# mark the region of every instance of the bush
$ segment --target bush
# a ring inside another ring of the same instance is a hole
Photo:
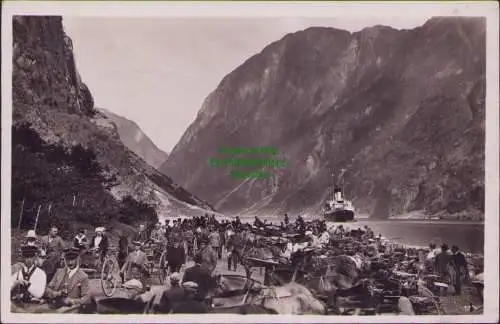
[[[156,222],[158,218],[153,206],[137,201],[131,197],[126,197],[121,201],[117,200],[107,189],[116,184],[116,177],[105,174],[97,161],[95,152],[78,145],[68,149],[61,146],[45,143],[36,132],[31,129],[28,123],[13,125],[12,168],[12,202],[11,225],[16,228],[19,224],[20,208],[24,199],[22,224],[21,228],[34,228],[38,206],[41,206],[37,225],[37,229],[46,230],[52,225],[57,225],[64,231],[71,223],[77,221],[95,226],[104,225],[112,220],[119,220],[131,225],[137,221]]]

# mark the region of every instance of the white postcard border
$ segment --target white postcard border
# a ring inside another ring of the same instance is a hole
[[[9,289],[1,289],[1,305],[2,323],[160,323],[174,322],[179,323],[253,323],[260,322],[289,323],[367,323],[374,322],[397,323],[407,322],[418,323],[453,323],[498,322],[499,316],[498,298],[499,294],[499,197],[499,80],[498,3],[494,2],[391,2],[276,2],[160,2],[156,1],[126,2],[106,1],[78,2],[60,2],[8,1],[3,3],[2,18],[2,129],[2,186],[1,249],[4,268],[1,272],[2,287],[6,288],[10,280],[9,271],[5,271],[10,265],[10,215],[12,92],[12,16],[16,14],[73,16],[168,17],[323,17],[337,16],[359,18],[363,16],[448,16],[480,16],[487,17],[486,145],[485,176],[486,198],[485,240],[484,256],[485,260],[484,315],[438,316],[345,316],[247,315],[216,314],[167,316],[163,315],[113,315],[25,314],[10,313]]]

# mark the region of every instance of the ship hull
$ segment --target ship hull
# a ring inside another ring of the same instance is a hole
[[[351,222],[355,221],[355,215],[354,211],[350,210],[338,210],[336,211],[327,212],[324,214],[324,218],[326,221],[333,222]]]

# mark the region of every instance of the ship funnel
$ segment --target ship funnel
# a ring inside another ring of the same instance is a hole
[[[341,201],[343,200],[342,193],[342,189],[338,187],[337,186],[334,190],[334,199],[337,201]]]

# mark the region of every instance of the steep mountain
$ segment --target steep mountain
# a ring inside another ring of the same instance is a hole
[[[111,112],[110,110],[102,109],[98,109],[113,122],[116,126],[121,139],[125,146],[144,160],[149,164],[157,169],[166,161],[168,154],[157,147],[135,122],[124,117]]]
[[[12,225],[17,227],[19,216],[23,212],[21,227],[32,227],[36,222],[37,207],[41,205],[38,226],[44,227],[55,223],[64,228],[77,221],[92,224],[102,224],[114,220],[132,222],[141,220],[154,221],[158,214],[180,209],[211,210],[210,206],[174,183],[170,178],[160,173],[124,146],[120,139],[116,126],[105,116],[94,108],[92,95],[81,79],[76,69],[72,49],[72,40],[64,33],[61,16],[14,16],[13,21],[13,63],[12,86],[13,113],[12,142]]]
[[[317,213],[328,195],[330,186],[337,181],[343,183],[346,196],[352,200],[359,212],[381,219],[420,210],[423,214],[459,217],[463,215],[480,217],[484,214],[485,22],[484,18],[438,17],[413,30],[398,30],[383,26],[370,27],[354,33],[332,28],[314,27],[288,35],[264,48],[224,78],[216,89],[205,100],[195,120],[189,127],[161,169],[190,191],[224,211],[243,213]],[[219,147],[257,147],[272,146],[279,150],[277,157],[288,161],[288,167],[272,169],[273,177],[268,179],[233,179],[224,168],[212,168],[206,160],[220,156]]]

